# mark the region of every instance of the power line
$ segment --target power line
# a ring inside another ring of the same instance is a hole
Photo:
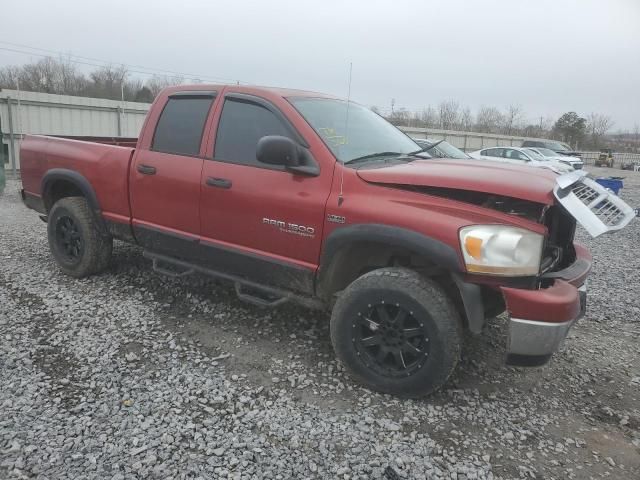
[[[69,62],[82,65],[98,67],[103,67],[113,65],[121,65],[127,68],[128,72],[146,75],[156,75],[161,74],[168,75],[174,75],[215,82],[219,81],[237,83],[249,83],[234,79],[222,77],[215,77],[155,68],[117,62],[112,62],[92,57],[88,57],[71,53],[72,52],[65,52],[9,42],[0,40],[0,44],[8,45],[16,48],[0,47],[1,50],[28,55],[33,55],[41,57],[48,57],[52,54],[58,55],[62,57],[68,57]],[[25,51],[25,48],[35,51]],[[46,54],[35,52],[45,52]],[[100,62],[99,64],[92,62]]]

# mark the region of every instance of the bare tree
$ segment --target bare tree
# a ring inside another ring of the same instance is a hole
[[[78,73],[75,67],[71,62],[63,60],[55,60],[50,57],[46,57],[35,63],[25,65],[21,67],[10,66],[0,69],[0,88],[7,88],[58,94],[78,94],[84,86],[84,77]]]
[[[19,77],[21,71],[20,67],[12,66],[8,66],[0,68],[0,88],[11,89],[17,89],[17,85],[16,81]]]
[[[521,106],[512,104],[507,107],[502,117],[503,125],[503,130],[506,135],[512,135],[517,128],[523,120],[523,110]]]
[[[100,68],[94,71],[90,75],[91,83],[88,88],[91,95],[100,98],[107,98],[116,99],[121,98],[124,87],[128,74],[126,67],[122,66],[113,66],[109,65]]]
[[[391,115],[387,119],[393,124],[397,126],[409,126],[410,122],[410,119],[412,115],[409,111],[404,108],[395,109]]]
[[[481,106],[476,116],[476,130],[481,133],[497,133],[502,122],[502,114],[496,107]]]
[[[155,75],[144,84],[151,92],[154,98],[163,89],[170,86],[179,85],[184,83],[184,78],[179,76],[163,76]]]
[[[634,126],[633,132],[634,138],[634,143],[633,147],[635,153],[638,153],[640,149],[640,126],[637,122]]]
[[[448,100],[440,103],[438,107],[438,114],[439,124],[440,128],[445,129],[451,129],[455,128],[458,123],[459,119],[459,111],[460,107],[459,103],[453,100]]]
[[[438,119],[438,115],[436,111],[429,105],[429,106],[423,109],[420,114],[420,119],[421,123],[424,128],[432,128],[438,126],[439,122]]]
[[[539,128],[540,131],[539,136],[544,137],[550,137],[553,126],[555,122],[553,118],[549,116],[544,117],[540,117]]]
[[[80,73],[76,67],[69,58],[57,60],[57,82],[59,93],[70,95],[82,95],[87,86],[88,82],[84,75]]]
[[[171,77],[155,76],[146,82],[146,87],[142,80],[130,78],[127,69],[123,66],[103,66],[90,73],[88,78],[78,70],[70,59],[62,57],[58,59],[47,57],[36,62],[20,66],[9,66],[0,68],[0,88],[17,89],[47,93],[72,95],[112,99],[119,100],[123,98],[127,100],[152,101],[159,91],[166,86],[183,83],[183,79],[179,77]]]
[[[470,131],[473,127],[473,115],[469,107],[464,107],[460,115],[460,129],[464,131]]]
[[[591,112],[587,117],[587,130],[591,137],[592,148],[599,149],[602,139],[613,126],[614,123],[610,116]]]

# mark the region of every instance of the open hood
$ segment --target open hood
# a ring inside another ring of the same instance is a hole
[[[409,163],[384,167],[362,168],[357,171],[358,176],[367,182],[380,184],[437,187],[479,192],[504,196],[550,205],[554,203],[554,189],[558,175],[549,169],[536,168],[479,160],[428,159],[430,160],[416,160]]]

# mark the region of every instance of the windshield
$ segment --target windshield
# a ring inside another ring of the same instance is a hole
[[[369,109],[355,103],[334,99],[298,97],[288,99],[320,136],[338,160],[347,163],[355,159],[383,152],[400,155],[410,153],[421,148],[407,136],[380,116]],[[347,123],[347,104],[348,108],[348,126]]]
[[[542,155],[546,157],[554,157],[558,156],[558,154],[552,150],[551,150],[547,148],[537,148],[536,150]]]
[[[534,150],[527,148],[522,149],[533,159],[541,161],[548,161],[545,157]]]
[[[567,151],[571,150],[569,146],[565,144],[558,142],[547,142],[546,144],[547,148],[549,148],[556,151]]]

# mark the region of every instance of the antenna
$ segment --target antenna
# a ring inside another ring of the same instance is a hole
[[[345,145],[348,140],[348,125],[349,119],[350,99],[352,76],[352,62],[350,62],[349,69],[349,76],[348,87],[347,102],[345,124]],[[343,194],[344,176],[344,164],[341,168],[340,190],[338,198],[338,206],[341,206],[344,200]]]

